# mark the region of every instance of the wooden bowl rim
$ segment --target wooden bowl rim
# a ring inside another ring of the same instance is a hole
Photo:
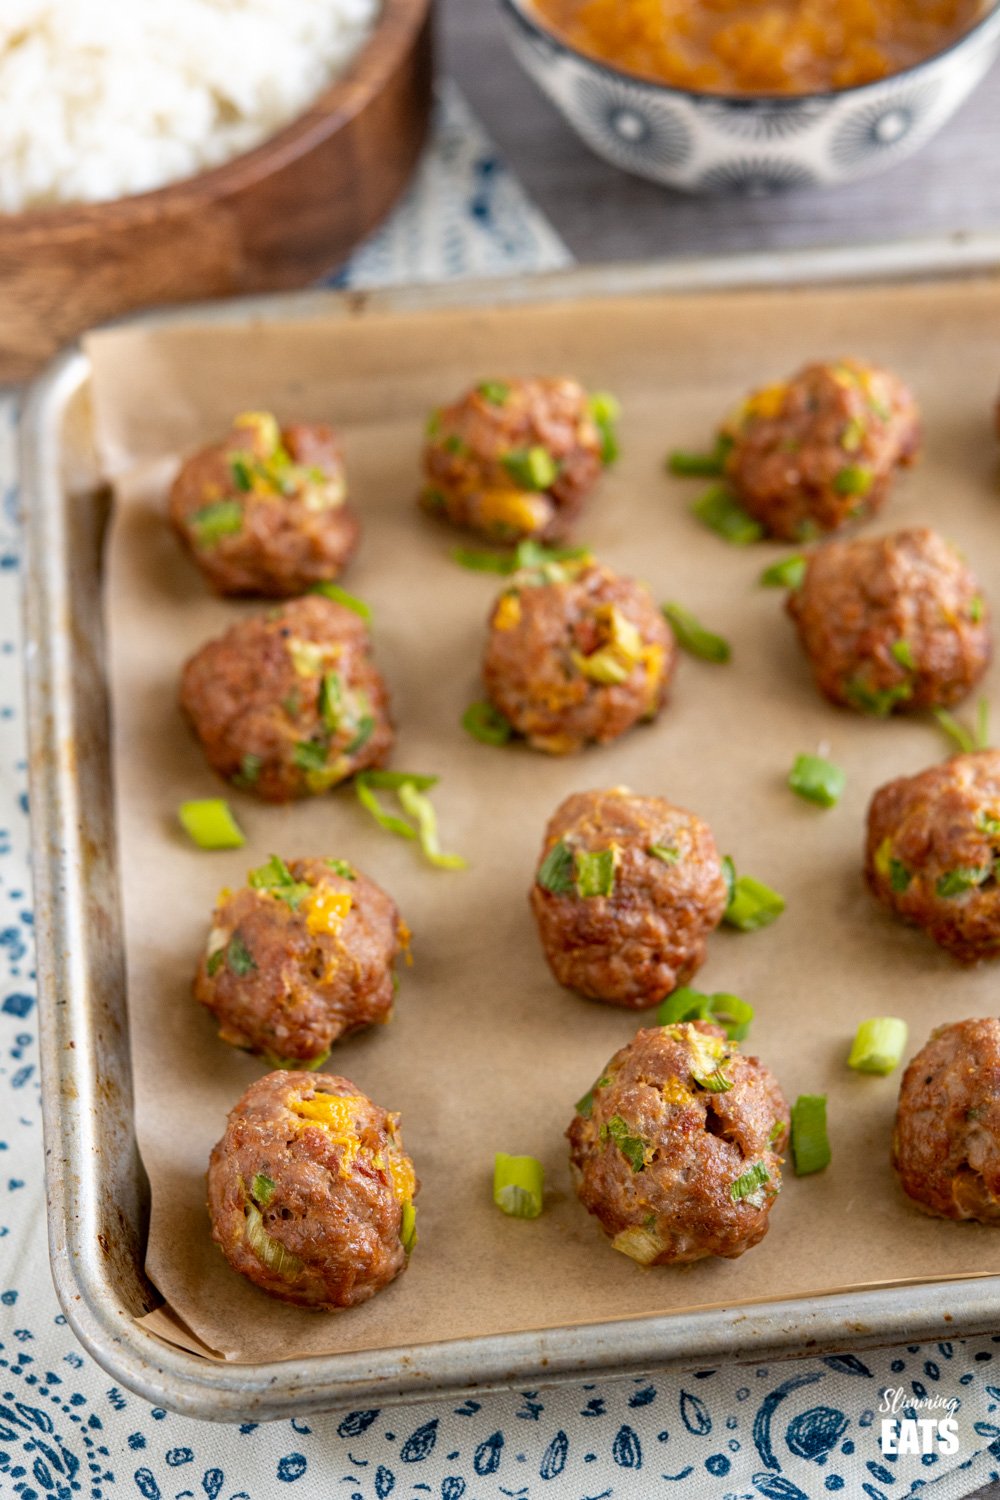
[[[0,215],[0,240],[24,237],[43,238],[48,241],[83,236],[110,228],[127,229],[130,223],[187,212],[205,199],[220,201],[239,192],[316,148],[339,130],[381,91],[413,46],[435,0],[382,0],[382,8],[373,32],[346,72],[337,77],[303,113],[257,146],[217,166],[156,189],[99,202],[34,208],[17,214]]]

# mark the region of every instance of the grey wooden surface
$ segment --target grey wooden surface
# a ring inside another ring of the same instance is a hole
[[[912,235],[1000,228],[1000,69],[994,72],[948,126],[914,159],[867,181],[841,189],[760,200],[690,198],[631,178],[593,157],[524,75],[505,46],[497,0],[441,0],[441,38],[446,70],[456,78],[517,175],[581,263],[861,242]],[[968,1500],[1000,1500],[1000,1485],[995,1483]]]
[[[516,173],[580,261],[604,261],[744,250],[853,243],[906,235],[1000,228],[1000,70],[995,70],[949,125],[912,160],[867,181],[836,190],[816,191],[762,200],[700,199],[677,194],[617,171],[590,154],[521,71],[506,46],[497,0],[439,0],[445,68],[455,76]]]

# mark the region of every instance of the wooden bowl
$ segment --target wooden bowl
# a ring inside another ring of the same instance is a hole
[[[406,184],[426,137],[432,101],[432,0],[386,0],[374,33],[348,72],[335,81],[302,116],[257,148],[221,166],[155,191],[102,203],[0,215],[0,382],[21,380],[34,374],[58,349],[83,330],[140,307],[306,284],[342,260],[383,217]]]

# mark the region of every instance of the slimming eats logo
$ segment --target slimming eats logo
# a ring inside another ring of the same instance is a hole
[[[959,1403],[956,1399],[939,1396],[915,1397],[901,1387],[883,1390],[879,1410],[881,1414],[881,1448],[883,1455],[922,1455],[931,1454],[954,1455],[959,1451],[958,1423],[955,1416]]]

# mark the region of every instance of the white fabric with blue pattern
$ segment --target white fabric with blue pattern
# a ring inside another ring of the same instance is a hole
[[[572,1386],[405,1408],[359,1411],[271,1424],[225,1427],[175,1416],[119,1389],[79,1347],[56,1304],[47,1269],[22,713],[14,399],[0,399],[0,1356],[0,1495],[25,1500],[296,1500],[641,1500],[675,1496],[679,1500],[893,1500],[918,1493],[927,1500],[959,1500],[1000,1474],[1000,1338],[913,1347],[865,1355]],[[354,285],[549,268],[568,262],[566,250],[510,177],[457,95],[444,97],[435,142],[405,203],[336,281]],[[880,1445],[880,1397],[887,1386],[912,1398],[955,1398],[961,1448],[956,1456],[883,1456]]]

